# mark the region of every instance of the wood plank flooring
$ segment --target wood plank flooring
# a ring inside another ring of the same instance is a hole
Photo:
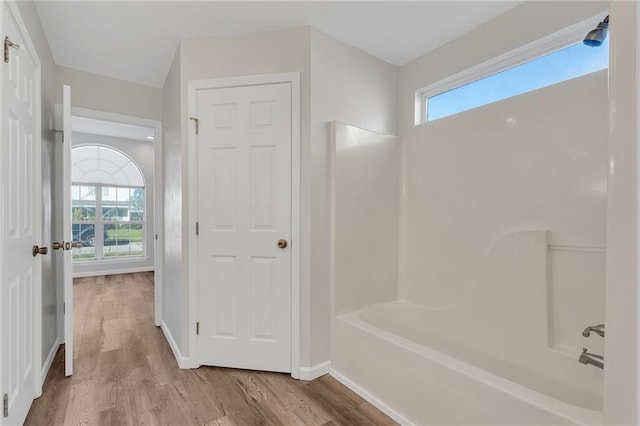
[[[153,273],[143,273],[76,279],[74,283],[75,333],[74,376],[64,378],[64,348],[59,349],[46,381],[42,397],[35,399],[25,425],[262,425],[394,425],[393,421],[331,377],[325,376],[310,382],[298,381],[285,374],[205,367],[193,370],[180,370],[161,330],[153,325]]]

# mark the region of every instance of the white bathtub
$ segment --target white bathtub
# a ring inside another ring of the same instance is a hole
[[[335,376],[355,386],[399,421],[416,424],[495,424],[522,425],[582,424],[589,425],[602,424],[601,397],[598,392],[574,387],[560,376],[542,373],[492,355],[489,351],[467,346],[463,343],[449,340],[430,331],[433,327],[437,328],[439,312],[402,302],[393,302],[368,306],[363,310],[338,316],[334,322],[334,338],[332,350],[332,366]],[[584,372],[589,373],[588,367],[580,365],[576,360],[577,368],[585,368]]]

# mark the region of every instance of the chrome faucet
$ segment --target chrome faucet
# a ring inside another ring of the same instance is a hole
[[[604,367],[604,356],[588,353],[586,348],[583,348],[582,352],[579,358],[579,362],[586,365],[590,364],[601,369],[605,368]]]
[[[602,337],[605,337],[605,324],[600,324],[595,326],[590,326],[584,329],[583,333],[581,334],[585,337],[589,337],[591,332],[595,332],[597,334]]]

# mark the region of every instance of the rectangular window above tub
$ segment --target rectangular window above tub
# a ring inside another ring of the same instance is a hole
[[[525,46],[507,54],[429,86],[418,91],[420,103],[417,124],[429,122],[525,93],[608,68],[609,60],[609,48],[608,37],[600,47],[591,47],[583,44],[582,39],[602,16],[585,21],[566,30]]]

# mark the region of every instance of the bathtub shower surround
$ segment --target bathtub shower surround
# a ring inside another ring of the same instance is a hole
[[[333,357],[334,368],[416,424],[602,424],[602,376],[599,370],[586,370],[573,354],[550,349],[546,327],[548,297],[547,276],[549,231],[512,231],[502,236],[493,245],[485,259],[485,267],[478,277],[478,283],[455,304],[436,309],[404,301],[374,304],[358,311],[336,316]]]
[[[350,384],[401,422],[426,424],[602,424],[603,369],[578,362],[583,351],[603,355],[604,339],[595,333],[582,335],[586,327],[604,323],[604,307],[608,122],[607,105],[607,72],[601,71],[415,127],[385,151],[375,144],[358,143],[366,132],[336,124],[333,169],[333,268],[332,365],[335,376]],[[386,227],[401,234],[398,240],[380,230]],[[388,205],[395,196],[398,211]],[[396,181],[396,190],[385,185]],[[381,215],[380,210],[399,214]]]
[[[335,275],[341,278],[341,284],[335,286],[335,312],[339,314],[354,311],[374,303],[397,300],[398,290],[396,283],[398,271],[400,160],[400,146],[396,137],[377,133],[340,123],[331,123],[333,182],[333,196],[336,200],[333,220],[336,230],[333,240],[335,244]]]

